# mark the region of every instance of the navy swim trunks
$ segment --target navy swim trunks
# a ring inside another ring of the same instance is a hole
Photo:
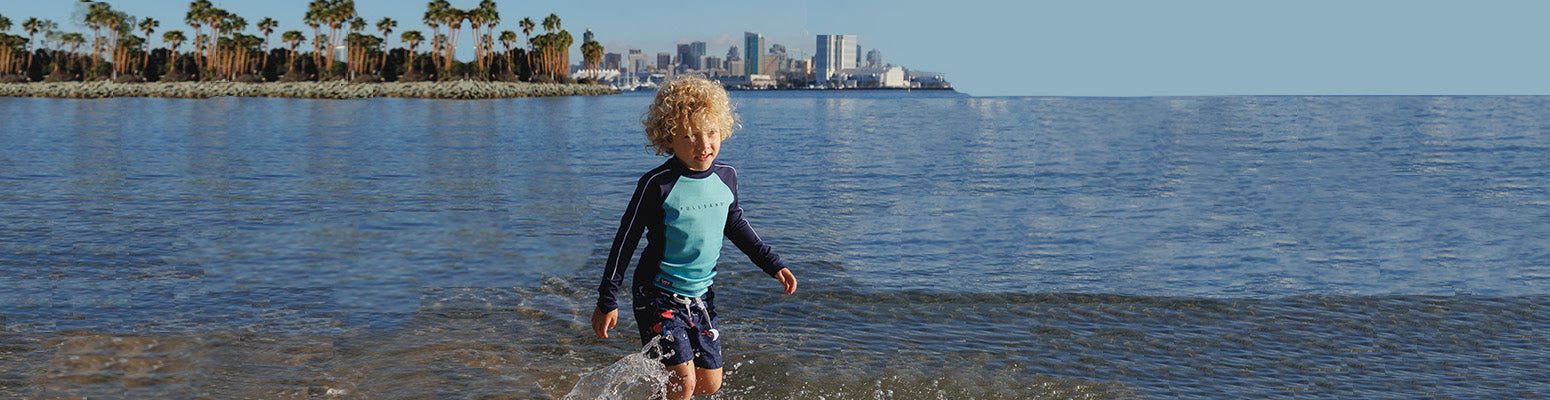
[[[680,296],[653,286],[647,285],[636,289],[633,295],[634,314],[639,327],[642,346],[658,339],[663,354],[648,354],[659,359],[666,366],[674,366],[693,361],[696,367],[703,369],[720,369],[723,365],[716,313],[713,301],[714,294],[711,290],[698,299]]]

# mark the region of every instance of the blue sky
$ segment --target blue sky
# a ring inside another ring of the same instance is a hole
[[[749,30],[810,57],[816,34],[856,34],[865,50],[880,49],[888,63],[945,74],[961,91],[977,96],[1336,95],[1407,95],[1550,94],[1550,25],[1542,22],[1550,13],[1550,2],[1517,0],[1438,1],[1434,0],[1050,0],[1010,1],[971,0],[712,1],[678,0],[648,2],[619,0],[498,1],[503,21],[498,30],[519,31],[515,22],[526,16],[538,21],[553,12],[575,36],[590,27],[610,53],[638,47],[648,53],[674,52],[676,43],[706,41],[711,55],[722,55]],[[300,20],[308,0],[212,1],[254,23],[264,16],[277,18],[282,30],[307,30]],[[4,0],[0,13],[14,21],[13,35],[27,16],[54,19],[65,30],[87,31],[69,21],[77,0]],[[419,20],[427,0],[357,0],[357,10],[372,23],[386,15],[399,21],[398,33],[412,28],[429,32]],[[115,0],[110,4],[134,16],[158,18],[165,29],[190,30],[182,21],[188,0]],[[479,0],[450,0],[455,7],[472,8]]]

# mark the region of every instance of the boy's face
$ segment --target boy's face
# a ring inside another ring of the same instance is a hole
[[[691,133],[687,134],[680,134],[672,136],[670,143],[674,156],[688,168],[695,171],[703,171],[709,169],[719,152],[719,148],[723,135],[718,130],[710,129],[700,129],[696,126],[692,126]]]

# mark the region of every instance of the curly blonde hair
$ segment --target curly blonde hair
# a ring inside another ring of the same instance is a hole
[[[657,155],[674,155],[670,145],[672,135],[688,135],[695,129],[713,129],[720,132],[723,140],[730,138],[735,130],[740,128],[734,109],[724,88],[719,84],[698,76],[685,76],[673,80],[660,87],[642,119],[646,136]]]

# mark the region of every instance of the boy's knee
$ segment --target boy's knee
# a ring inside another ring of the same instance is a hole
[[[720,381],[716,381],[704,380],[706,381],[697,382],[694,386],[694,394],[697,396],[706,396],[711,395],[719,391],[720,385]]]
[[[722,381],[721,369],[705,370],[701,369],[696,371],[696,384],[694,392],[696,396],[707,396],[716,393],[720,389]]]

